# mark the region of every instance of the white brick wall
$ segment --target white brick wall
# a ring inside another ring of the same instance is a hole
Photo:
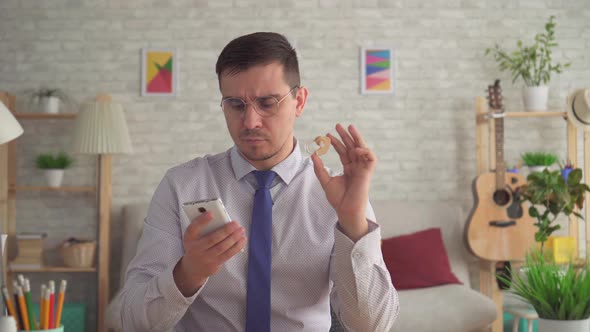
[[[336,122],[355,123],[380,159],[372,190],[373,198],[395,198],[407,200],[443,200],[461,203],[467,209],[471,204],[470,182],[475,175],[474,100],[495,77],[502,78],[508,111],[520,110],[520,84],[512,85],[508,74],[499,74],[492,59],[483,57],[484,49],[498,43],[511,49],[519,37],[529,41],[543,26],[550,15],[557,15],[557,35],[560,45],[554,59],[573,62],[572,67],[551,81],[550,103],[555,108],[561,108],[568,91],[590,85],[590,8],[588,0],[522,0],[518,1],[438,0],[425,1],[397,0],[312,0],[286,1],[254,0],[97,1],[67,0],[0,0],[0,89],[22,96],[22,90],[43,85],[65,89],[78,103],[106,91],[124,105],[136,154],[114,157],[113,220],[113,246],[118,249],[120,225],[120,208],[124,203],[148,199],[167,168],[195,156],[226,150],[231,144],[218,106],[219,96],[214,66],[218,54],[229,40],[241,34],[262,30],[283,32],[295,42],[299,51],[303,83],[310,89],[310,98],[305,114],[297,124],[298,137],[307,138],[331,131]],[[20,194],[17,206],[19,230],[49,229],[48,248],[69,236],[92,236],[95,232],[92,195]],[[179,62],[181,94],[176,98],[140,98],[140,51],[141,47],[176,47],[181,50]],[[37,153],[67,148],[72,121],[24,121],[26,135],[20,139],[19,182],[27,184],[42,183],[44,178],[32,167]],[[514,164],[521,152],[532,149],[548,149],[565,157],[565,126],[558,120],[511,120],[506,124],[507,160]],[[397,54],[396,95],[366,96],[359,94],[359,46],[392,46]],[[93,183],[93,159],[80,157],[75,167],[66,174],[65,183],[80,185]],[[329,166],[338,167],[334,154],[326,159]],[[72,296],[78,299],[88,298],[84,290]],[[113,256],[113,269],[116,274],[118,259]],[[23,111],[28,104],[21,99],[19,106]],[[56,253],[50,253],[49,260],[57,259]],[[73,274],[73,280],[85,277]]]

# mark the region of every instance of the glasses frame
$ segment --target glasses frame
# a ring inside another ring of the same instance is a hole
[[[223,105],[225,101],[230,100],[238,100],[242,101],[245,106],[244,111],[240,112],[240,116],[243,117],[248,107],[248,105],[252,105],[256,113],[263,117],[271,117],[277,114],[280,108],[280,103],[286,99],[295,89],[298,89],[302,86],[296,85],[290,89],[287,93],[278,99],[273,96],[262,96],[256,97],[252,102],[247,102],[243,99],[239,97],[231,97],[223,98],[220,103],[220,106],[223,112],[224,110]],[[276,111],[272,114],[261,113],[257,108],[255,104],[258,98],[272,98],[277,101],[276,106],[277,104]]]

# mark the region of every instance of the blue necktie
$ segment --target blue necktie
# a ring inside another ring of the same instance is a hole
[[[253,171],[258,183],[258,187],[255,193],[249,241],[248,275],[247,280],[247,307],[246,332],[270,332],[271,283],[272,226],[272,200],[269,188],[276,174],[274,171]]]

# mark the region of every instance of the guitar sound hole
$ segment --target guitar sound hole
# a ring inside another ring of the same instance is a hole
[[[494,202],[498,205],[503,206],[509,203],[510,199],[510,195],[508,191],[504,190],[498,190],[494,192],[493,197]]]

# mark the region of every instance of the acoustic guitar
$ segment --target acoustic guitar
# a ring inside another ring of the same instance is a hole
[[[471,212],[466,228],[467,245],[473,254],[482,259],[493,261],[501,261],[520,260],[524,259],[525,254],[534,244],[534,235],[536,231],[533,219],[523,207],[519,197],[519,188],[527,182],[522,176],[516,173],[507,173],[504,161],[504,113],[501,90],[500,81],[496,80],[494,84],[488,87],[488,102],[490,109],[489,113],[495,120],[496,168],[494,172],[483,173],[474,179],[472,188],[474,196],[474,206]]]

